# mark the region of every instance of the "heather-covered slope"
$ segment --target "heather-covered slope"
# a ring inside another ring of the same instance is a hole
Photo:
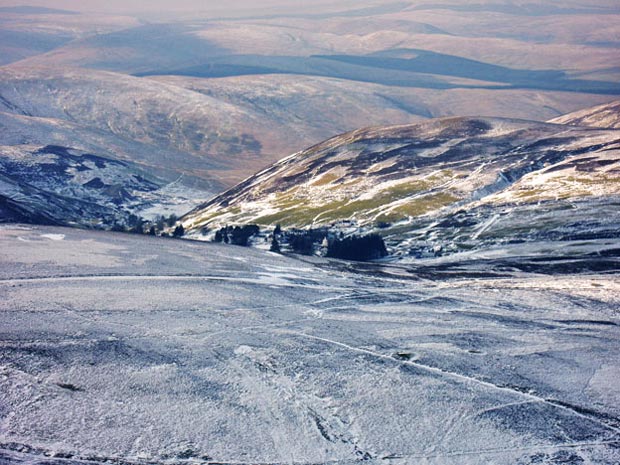
[[[419,248],[459,250],[483,245],[481,239],[495,233],[490,243],[514,240],[534,240],[538,234],[549,234],[564,225],[575,234],[599,232],[605,236],[617,232],[620,161],[620,132],[613,129],[586,128],[515,120],[484,118],[447,118],[406,126],[364,129],[336,137],[287,158],[249,179],[186,216],[183,223],[189,230],[226,224],[251,223],[300,227],[330,226],[345,227],[352,225],[363,230],[378,230],[396,245],[406,247],[405,253],[419,253]],[[524,210],[531,212],[523,235],[511,228],[500,227],[503,221]],[[467,216],[467,221],[454,223],[450,220],[455,215]],[[570,215],[562,215],[567,208],[577,210]],[[545,211],[553,220],[541,220]],[[583,221],[571,221],[581,216]],[[580,214],[582,207],[588,212]]]

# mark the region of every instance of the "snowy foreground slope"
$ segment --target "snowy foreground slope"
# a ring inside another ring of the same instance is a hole
[[[158,238],[47,227],[12,226],[0,227],[0,463],[61,465],[89,463],[146,464],[216,463],[245,464],[568,464],[611,464],[620,462],[620,280],[617,273],[537,274],[495,269],[489,261],[484,278],[469,260],[421,261],[406,268],[379,264],[354,265],[314,258],[308,263],[252,249]]]

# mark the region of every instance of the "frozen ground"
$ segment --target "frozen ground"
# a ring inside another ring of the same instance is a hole
[[[0,463],[62,465],[93,463],[145,464],[223,463],[228,464],[561,464],[618,464],[620,459],[620,284],[617,273],[529,274],[508,267],[486,275],[462,262],[454,273],[432,273],[433,267],[358,266],[316,259],[304,262],[251,249],[169,239],[45,227],[1,226],[0,239]]]

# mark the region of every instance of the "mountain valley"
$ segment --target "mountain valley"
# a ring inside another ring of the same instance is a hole
[[[29,0],[2,0],[0,7],[0,465],[608,465],[620,463],[620,11],[617,0],[475,0],[343,0],[338,2],[291,0],[204,2],[197,0]]]
[[[5,36],[0,77],[0,124],[8,128],[0,133],[0,145],[15,145],[25,141],[43,146],[58,145],[142,165],[151,175],[176,182],[211,193],[221,192],[284,156],[341,133],[363,127],[415,123],[427,118],[471,115],[544,121],[592,105],[607,103],[619,95],[616,46],[618,12],[610,3],[575,2],[566,8],[549,8],[545,2],[533,2],[526,8],[509,8],[502,2],[490,0],[466,8],[454,1],[432,6],[422,2],[349,2],[331,6],[317,16],[305,6],[278,3],[263,15],[242,14],[230,4],[230,15],[212,16],[217,8],[205,6],[189,15],[181,10],[153,19],[146,15],[108,14],[62,9],[0,8],[0,30]]]

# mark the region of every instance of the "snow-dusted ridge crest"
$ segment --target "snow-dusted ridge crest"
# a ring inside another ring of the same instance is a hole
[[[587,126],[605,128],[620,128],[620,100],[600,105],[595,107],[577,111],[553,119],[548,122],[559,124],[566,124],[578,126]]]

